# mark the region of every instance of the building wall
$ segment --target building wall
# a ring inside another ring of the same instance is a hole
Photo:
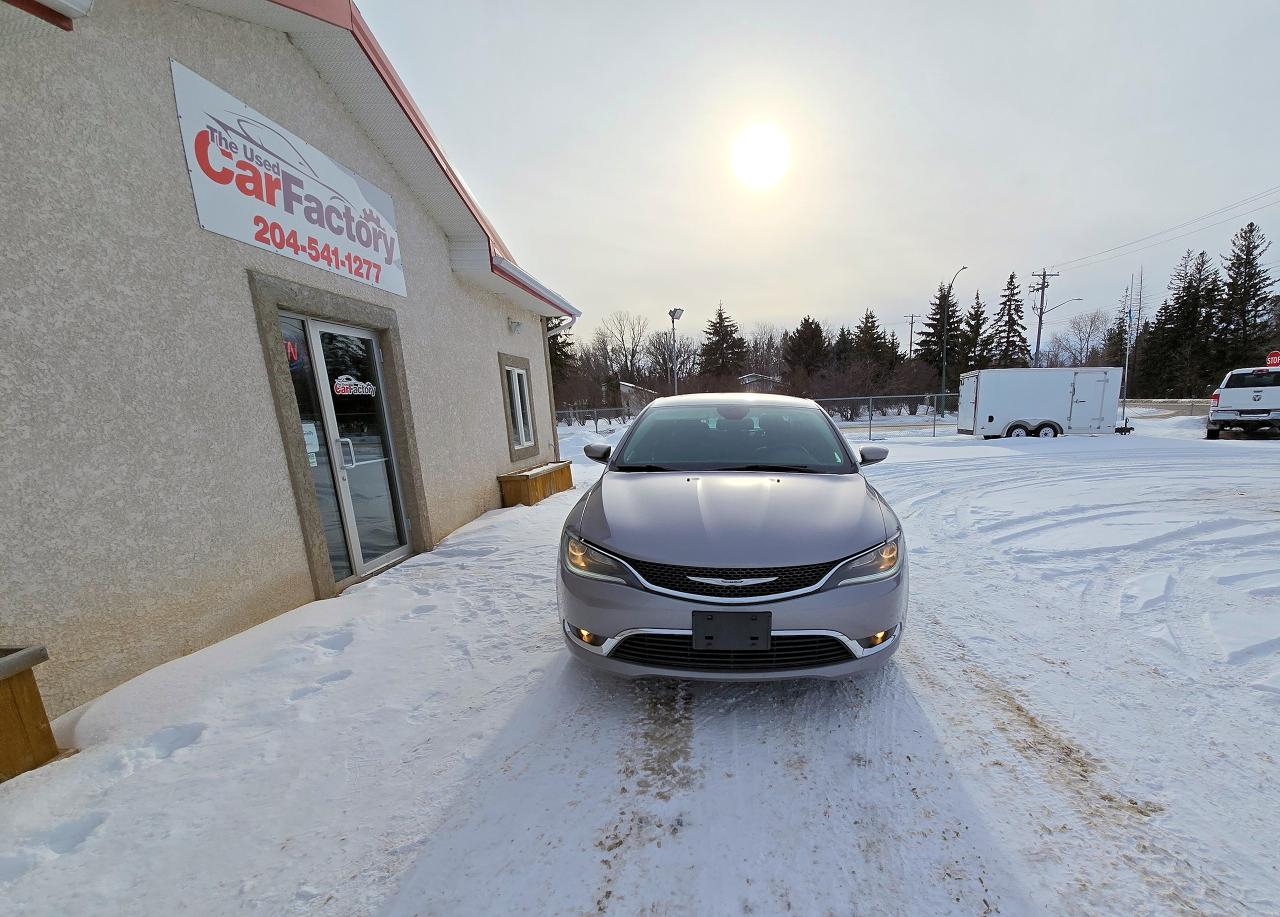
[[[248,268],[397,310],[425,489],[434,540],[499,503],[495,475],[511,470],[496,355],[501,351],[530,359],[540,452],[521,467],[553,458],[553,430],[539,319],[451,273],[445,236],[317,74],[283,34],[166,0],[99,0],[71,34],[48,32],[8,42],[0,56],[0,229],[5,267],[0,274],[0,506],[0,644],[47,643],[53,660],[37,670],[51,713],[58,714],[157,664],[223,638],[314,598],[247,282]],[[197,223],[175,110],[169,57],[195,70],[388,192],[395,201],[409,296],[405,299],[202,230]],[[507,318],[523,321],[524,334],[510,334]]]

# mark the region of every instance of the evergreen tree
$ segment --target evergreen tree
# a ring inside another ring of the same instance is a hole
[[[842,325],[831,347],[831,361],[833,369],[839,374],[845,374],[852,366],[855,359],[855,341],[853,333],[846,326]]]
[[[821,324],[806,314],[795,330],[786,334],[783,352],[783,359],[787,366],[787,378],[790,389],[797,395],[808,395],[812,386],[829,360],[830,348]]]
[[[986,368],[991,364],[993,343],[985,306],[980,297],[980,291],[975,291],[974,303],[966,313],[957,334],[956,343],[957,356],[956,365],[957,376],[962,373]]]
[[[578,371],[576,348],[570,332],[563,331],[548,338],[549,357],[553,382],[558,385],[563,383]],[[569,317],[554,318],[549,321],[548,330],[553,331],[569,322]]]
[[[704,339],[699,356],[699,366],[702,374],[713,379],[735,379],[743,373],[747,357],[747,343],[739,331],[738,325],[726,313],[720,304],[713,318],[709,320],[704,331]]]
[[[855,358],[874,367],[878,374],[887,361],[888,340],[872,309],[867,309],[852,336],[852,345]]]
[[[1209,318],[1209,348],[1213,364],[1209,369],[1219,378],[1232,368],[1259,364],[1265,353],[1263,349],[1271,337],[1270,291],[1275,282],[1261,261],[1271,245],[1257,225],[1252,221],[1235,233],[1231,241],[1231,254],[1222,258],[1226,277],[1223,294]]]
[[[1025,367],[1030,365],[1031,355],[1026,335],[1025,318],[1020,288],[1016,280],[1016,273],[1010,273],[1002,293],[1000,303],[992,324],[991,353],[991,366],[996,368]]]
[[[886,348],[884,360],[886,378],[893,373],[906,359],[901,347],[901,343],[895,332],[890,332],[886,342]]]
[[[1159,308],[1149,330],[1145,330],[1140,385],[1142,393],[1151,397],[1194,397],[1202,395],[1209,371],[1208,334],[1213,316],[1217,314],[1222,296],[1222,279],[1205,252],[1195,253],[1187,249],[1169,282],[1169,295]]]
[[[940,283],[930,306],[930,311],[923,324],[923,329],[918,336],[915,347],[915,357],[940,373],[943,363],[944,343],[948,364],[954,366],[956,336],[959,330],[959,309],[953,294],[946,284]],[[949,371],[949,375],[954,379],[956,374]]]
[[[1126,312],[1122,311],[1117,315],[1115,320],[1107,331],[1103,341],[1102,352],[1102,364],[1106,366],[1118,366],[1123,367],[1125,363],[1126,343],[1128,332],[1128,321]]]

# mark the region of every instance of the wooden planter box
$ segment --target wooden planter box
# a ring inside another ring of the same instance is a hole
[[[45,647],[0,648],[0,782],[45,764],[59,754],[32,670],[34,666],[49,659]]]
[[[498,479],[500,486],[503,506],[507,507],[521,504],[532,505],[554,494],[573,488],[571,463],[567,461],[546,464],[526,471],[500,475]]]

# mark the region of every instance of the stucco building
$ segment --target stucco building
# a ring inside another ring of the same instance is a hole
[[[6,254],[0,289],[3,460],[0,464],[0,645],[47,644],[52,658],[38,673],[51,713],[64,711],[145,670],[344,587],[421,550],[499,502],[497,475],[557,459],[546,338],[550,317],[577,315],[573,306],[519,267],[460,180],[356,9],[348,0],[0,0],[0,234]]]

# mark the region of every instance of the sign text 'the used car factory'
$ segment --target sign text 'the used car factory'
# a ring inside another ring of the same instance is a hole
[[[203,228],[403,296],[406,290],[393,202],[390,196],[293,134],[174,60],[172,70],[181,133],[199,221]]]

